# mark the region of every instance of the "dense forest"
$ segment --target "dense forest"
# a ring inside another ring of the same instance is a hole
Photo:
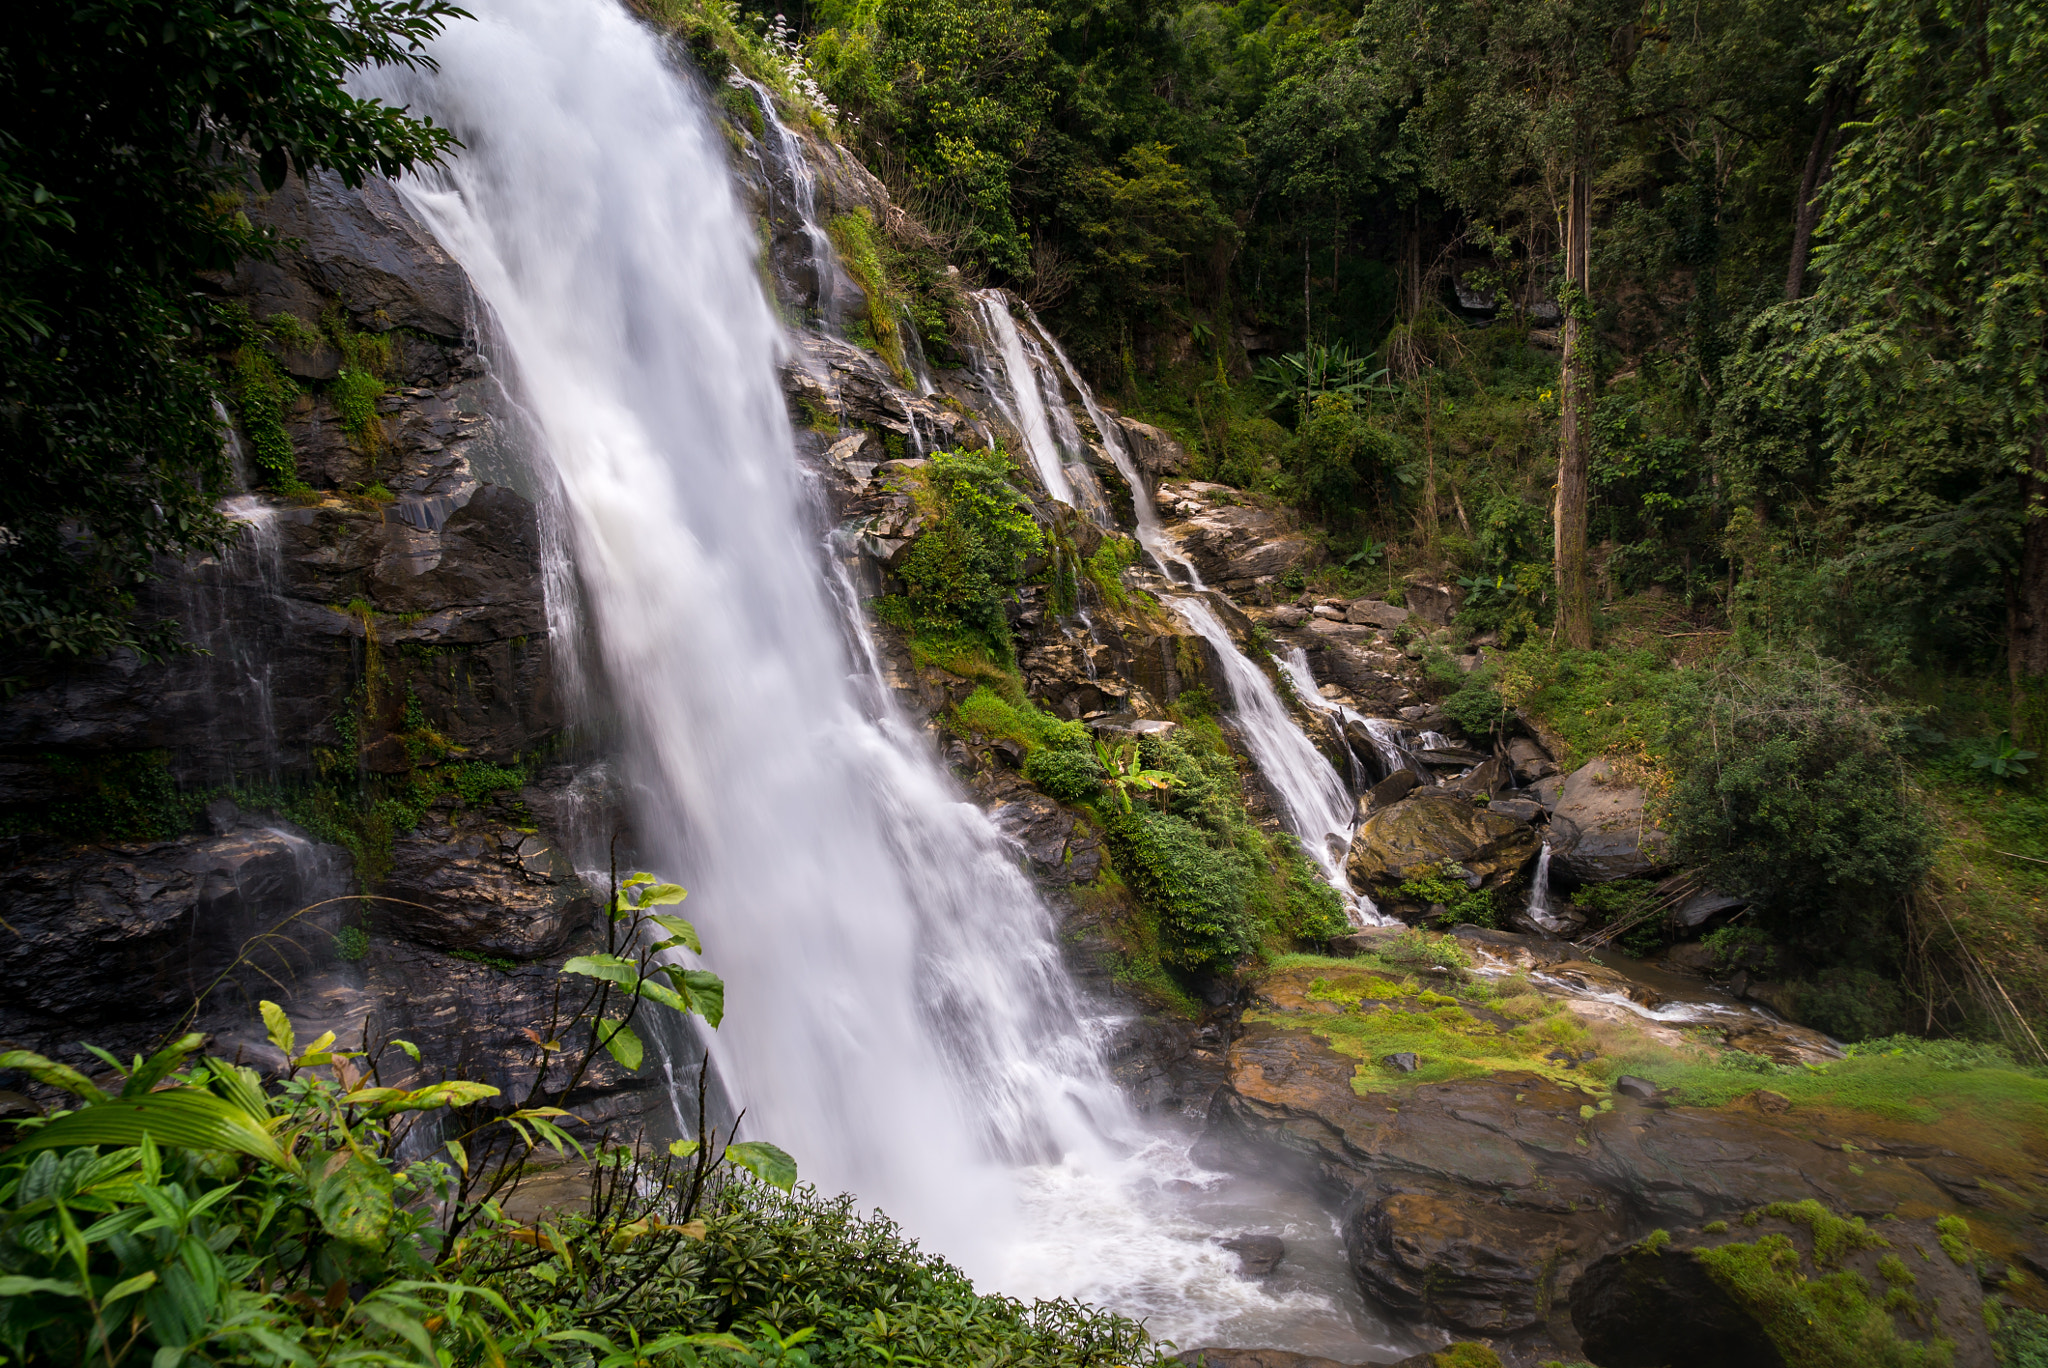
[[[1726,886],[1759,898],[1770,934],[1845,1007],[1816,1014],[1850,1035],[1932,1024],[2015,1033],[2010,993],[2037,1022],[2048,1002],[2040,904],[2048,831],[2033,754],[2048,733],[2048,397],[2042,392],[2048,300],[2042,15],[2028,4],[1456,3],[1018,4],[1002,0],[888,0],[743,13],[734,27],[671,11],[704,45],[731,33],[796,51],[838,130],[912,210],[893,235],[892,280],[940,349],[952,264],[1029,299],[1110,396],[1185,440],[1203,477],[1286,502],[1317,527],[1327,556],[1306,590],[1358,593],[1432,574],[1463,587],[1462,626],[1509,652],[1457,695],[1483,727],[1488,710],[1538,714],[1586,753],[1632,750],[1660,777],[1682,844]]]

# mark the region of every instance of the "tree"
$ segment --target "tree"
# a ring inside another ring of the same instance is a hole
[[[1845,578],[1889,577],[1909,599],[1950,595],[1967,575],[2001,582],[2015,736],[2025,728],[2025,696],[2048,675],[2048,271],[2048,182],[2039,164],[2048,133],[2048,93],[2038,76],[2048,58],[2048,11],[2036,0],[1884,0],[1867,8],[1853,48],[1822,70],[1823,90],[1860,83],[1863,116],[1847,122],[1814,236],[1814,292],[1759,316],[1717,414],[1717,439],[1728,453],[1757,452],[1731,468],[1759,498],[1795,468],[1813,472],[1838,531],[1837,565]]]
[[[1557,244],[1564,353],[1554,550],[1561,622],[1568,642],[1580,649],[1592,646],[1591,589],[1586,550],[1589,452],[1591,236],[1599,183],[1633,103],[1626,78],[1642,33],[1640,0],[1512,0],[1480,12],[1449,0],[1373,0],[1359,27],[1381,60],[1399,67],[1410,87],[1409,125],[1422,154],[1427,182],[1476,222],[1514,224],[1532,257],[1544,257],[1546,240]]]
[[[237,202],[256,182],[274,189],[288,172],[330,168],[351,185],[433,160],[453,144],[448,132],[342,87],[350,73],[369,67],[431,65],[421,46],[462,10],[444,0],[27,0],[12,8],[0,52],[0,364],[0,644],[33,657],[74,659],[121,648],[159,652],[176,644],[174,624],[133,622],[134,591],[165,558],[221,549],[237,532],[214,506],[229,482],[208,348],[228,331],[223,311],[200,292],[194,274],[276,250],[275,234],[253,228]]]

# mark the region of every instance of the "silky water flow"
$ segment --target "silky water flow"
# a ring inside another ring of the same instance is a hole
[[[1329,1218],[1305,1200],[1194,1166],[1186,1137],[1141,1126],[1100,1061],[1112,1020],[1077,994],[1059,961],[1051,920],[997,834],[869,679],[858,611],[835,588],[819,510],[807,495],[776,373],[786,344],[754,267],[756,246],[705,108],[654,37],[610,0],[480,0],[432,46],[439,73],[385,73],[365,86],[453,129],[464,147],[445,167],[403,186],[409,202],[471,275],[499,340],[496,363],[528,422],[570,559],[602,689],[614,716],[639,862],[687,885],[709,964],[729,984],[725,1024],[704,1037],[749,1134],[781,1143],[818,1187],[879,1205],[990,1288],[1018,1295],[1077,1295],[1138,1317],[1182,1343],[1282,1343],[1357,1357],[1399,1341],[1348,1285]],[[1276,1230],[1299,1244],[1292,1282],[1246,1283],[1214,1238],[1249,1228]]]

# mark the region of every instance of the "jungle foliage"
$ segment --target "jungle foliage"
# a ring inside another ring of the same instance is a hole
[[[263,1026],[282,1068],[268,1082],[250,1066],[201,1054],[207,1037],[178,1034],[146,1059],[99,1054],[119,1094],[69,1067],[21,1050],[0,1054],[0,1071],[31,1078],[62,1101],[46,1114],[15,1124],[0,1155],[0,1354],[20,1365],[204,1363],[259,1368],[320,1362],[704,1365],[1007,1361],[1085,1368],[1155,1362],[1159,1354],[1137,1324],[1066,1302],[1026,1304],[976,1294],[964,1274],[909,1241],[889,1220],[796,1186],[796,1162],[771,1143],[721,1135],[706,1111],[708,1063],[698,1073],[695,1135],[660,1146],[585,1125],[567,1107],[599,1068],[641,1069],[651,1008],[721,1021],[724,985],[710,971],[663,962],[674,948],[701,949],[692,925],[667,911],[685,892],[636,873],[614,887],[606,949],[567,960],[552,1017],[537,1031],[520,1096],[437,1070],[410,1041],[368,1038],[347,1050],[329,1033],[305,1042],[280,1007],[261,1003]],[[588,1202],[523,1221],[506,1213],[536,1173],[574,1157],[589,1168]]]
[[[136,587],[156,573],[158,559],[222,548],[239,530],[214,507],[231,478],[215,406],[223,390],[212,355],[242,346],[241,328],[203,290],[195,273],[231,269],[240,258],[269,256],[278,241],[238,212],[238,196],[257,185],[274,190],[288,173],[327,168],[351,184],[436,160],[453,145],[448,132],[342,88],[349,73],[376,66],[427,64],[421,45],[461,11],[446,0],[270,0],[260,6],[216,0],[31,0],[13,8],[0,48],[0,413],[0,646],[41,658],[75,659],[122,647],[157,652],[176,645],[173,626],[133,620]]]

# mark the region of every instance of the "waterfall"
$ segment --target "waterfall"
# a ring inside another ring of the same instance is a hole
[[[999,368],[984,361],[982,372],[998,408],[1025,443],[1027,455],[1051,498],[1079,510],[1100,526],[1113,527],[1104,495],[1085,463],[1067,459],[1080,454],[1083,444],[1059,394],[1057,382],[1049,386],[1044,382],[1049,367],[1035,340],[1027,342],[1010,311],[1008,297],[1002,290],[983,290],[972,295],[994,349]],[[1055,436],[1056,422],[1063,431]]]
[[[775,366],[785,344],[753,267],[755,240],[727,182],[722,141],[647,31],[605,0],[489,0],[434,44],[440,74],[385,74],[383,93],[454,129],[467,150],[405,191],[412,206],[468,270],[493,318],[507,382],[536,428],[536,455],[557,495],[606,695],[616,714],[638,862],[687,884],[710,964],[729,981],[729,1015],[707,1042],[751,1132],[785,1145],[823,1189],[858,1191],[970,1266],[988,1266],[1015,1225],[1004,1165],[1098,1153],[1102,1131],[1132,1124],[1103,1068],[1057,954],[1050,919],[986,818],[959,799],[922,738],[859,686],[873,662],[849,655],[847,603],[833,604],[821,523],[797,464]]]
[[[1108,420],[1091,389],[1080,376],[1053,335],[1027,307],[1027,314],[1036,332],[1044,339],[1070,385],[1077,392],[1115,467],[1131,491],[1137,538],[1142,549],[1150,556],[1162,574],[1174,579],[1173,566],[1178,566],[1189,584],[1200,589],[1202,580],[1193,565],[1164,533],[1151,492],[1115,425]]]
[[[1342,867],[1354,825],[1356,803],[1340,776],[1293,721],[1271,680],[1235,646],[1226,629],[1206,600],[1192,596],[1169,596],[1163,600],[1188,627],[1213,647],[1222,663],[1237,725],[1260,772],[1277,799],[1282,820],[1332,884],[1369,924],[1379,920],[1375,906],[1352,892]]]
[[[787,177],[797,228],[807,242],[817,316],[828,329],[837,329],[841,266],[828,232],[817,222],[816,175],[800,139],[779,119],[771,92],[765,86],[734,71],[726,78],[737,88],[750,90],[765,121],[767,140],[761,144],[764,178],[770,197],[768,216],[772,223],[776,215],[773,197],[778,174]]]

